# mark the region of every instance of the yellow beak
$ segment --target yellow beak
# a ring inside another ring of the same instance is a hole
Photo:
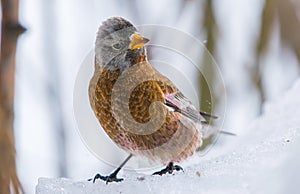
[[[148,42],[149,42],[149,39],[148,39],[137,33],[135,33],[130,36],[130,40],[129,49],[134,50],[141,48]]]

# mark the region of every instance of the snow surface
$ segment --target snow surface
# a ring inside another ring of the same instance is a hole
[[[244,129],[238,131],[238,137],[232,137],[226,142],[230,148],[222,145],[217,145],[212,148],[219,151],[213,150],[203,157],[196,156],[192,159],[199,162],[184,166],[185,172],[176,172],[172,175],[158,176],[145,175],[131,170],[126,170],[119,176],[125,179],[122,183],[110,183],[107,185],[102,181],[98,181],[94,184],[84,180],[80,181],[61,178],[40,178],[36,190],[36,194],[96,193],[123,193],[121,194],[133,193],[222,193],[298,193],[298,186],[300,178],[300,92],[300,78],[290,90],[274,101],[266,103],[263,108],[263,114]]]

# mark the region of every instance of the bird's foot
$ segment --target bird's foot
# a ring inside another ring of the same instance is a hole
[[[159,171],[153,173],[152,175],[160,175],[160,176],[164,174],[168,174],[167,173],[171,174],[175,171],[173,170],[180,171],[184,171],[182,167],[178,165],[174,165],[174,164],[175,163],[171,162],[166,166],[167,167]]]
[[[92,179],[94,184],[96,180],[99,179],[100,179],[106,182],[107,185],[109,181],[110,182],[119,182],[123,181],[123,178],[117,178],[117,175],[120,170],[119,168],[117,169],[112,173],[108,176],[103,176],[100,174],[96,174],[94,178],[88,179],[88,181],[92,181]]]

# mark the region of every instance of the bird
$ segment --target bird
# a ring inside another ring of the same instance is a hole
[[[89,84],[89,98],[92,109],[100,124],[111,140],[122,149],[130,154],[125,160],[114,172],[107,176],[104,176],[98,173],[92,180],[100,179],[109,182],[119,182],[124,179],[116,177],[120,170],[132,156],[142,156],[151,160],[159,162],[167,167],[159,171],[152,174],[155,175],[161,175],[183,170],[181,166],[175,164],[183,161],[192,156],[202,145],[203,139],[207,138],[215,131],[210,128],[207,119],[218,117],[204,112],[198,111],[188,98],[165,76],[153,67],[147,59],[147,52],[146,45],[150,40],[139,33],[138,29],[129,21],[122,17],[110,17],[104,21],[98,30],[95,45],[95,55],[94,72]]]

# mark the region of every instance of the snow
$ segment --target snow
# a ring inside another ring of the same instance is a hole
[[[197,155],[191,159],[190,165],[184,166],[184,172],[176,172],[172,175],[158,176],[153,176],[130,170],[126,170],[118,176],[125,179],[123,182],[106,184],[102,181],[97,181],[94,184],[85,180],[73,180],[62,178],[39,178],[36,190],[36,194],[81,193],[142,193],[252,193],[297,193],[298,188],[297,184],[300,179],[300,170],[299,166],[300,162],[300,108],[300,79],[298,79],[290,90],[271,102],[265,103],[262,116],[253,121],[250,125],[237,131],[237,137],[227,137],[217,143],[209,153],[201,157]]]

